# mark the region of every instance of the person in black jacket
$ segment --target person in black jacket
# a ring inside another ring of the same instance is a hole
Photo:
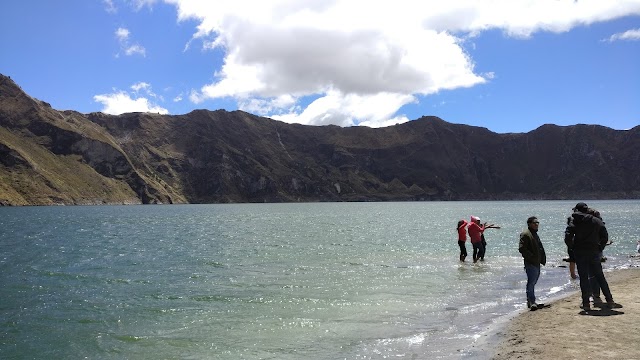
[[[592,285],[589,279],[590,276],[596,280],[606,300],[608,307],[612,308],[615,304],[606,279],[603,272],[601,262],[602,252],[608,241],[608,232],[603,222],[597,217],[589,213],[589,208],[584,202],[580,202],[573,209],[574,213],[571,215],[571,219],[565,231],[565,242],[567,246],[573,249],[580,280],[580,285],[582,296],[582,303],[581,308],[588,312],[591,309],[589,299],[593,291]]]
[[[531,310],[535,310],[544,306],[544,304],[537,304],[535,294],[535,286],[539,278],[541,265],[546,265],[546,254],[543,246],[538,234],[539,222],[536,216],[532,216],[527,219],[527,229],[520,234],[519,249],[524,261],[524,268],[527,275],[526,295],[527,299],[527,307]]]

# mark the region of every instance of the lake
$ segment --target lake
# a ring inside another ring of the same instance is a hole
[[[540,302],[577,290],[577,282],[570,279],[562,258],[567,257],[563,237],[566,219],[577,201],[552,201],[340,203],[30,207],[0,207],[0,358],[183,359],[436,359],[482,358],[488,356],[482,344],[504,319],[524,309],[526,278],[518,248],[519,235],[531,214],[540,218],[540,236],[549,257],[536,289]],[[614,243],[605,250],[606,270],[628,267],[639,238],[636,220],[640,218],[639,200],[585,201],[601,212]],[[459,262],[456,227],[458,219],[469,219],[473,214],[502,228],[486,230],[487,254],[484,263]]]

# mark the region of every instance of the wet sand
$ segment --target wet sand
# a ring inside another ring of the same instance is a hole
[[[551,303],[550,306],[536,311],[525,311],[515,317],[502,329],[497,334],[497,346],[493,347],[491,360],[522,359],[640,359],[640,279],[640,268],[632,268],[605,272],[614,300],[619,306],[609,309],[593,307],[591,311],[586,312],[579,308],[581,299],[579,291]]]

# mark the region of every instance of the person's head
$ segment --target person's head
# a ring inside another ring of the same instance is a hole
[[[474,223],[479,224],[480,222],[480,218],[476,216],[471,216],[471,221]]]
[[[461,220],[459,220],[457,226],[457,228],[459,228],[464,224],[465,224],[466,221],[463,219]]]
[[[532,216],[527,219],[527,224],[528,228],[533,229],[538,229],[539,223],[538,219],[536,216]]]
[[[589,209],[586,203],[582,202],[580,202],[576,204],[576,205],[573,209],[574,213],[575,212],[587,213],[588,209]]]
[[[598,219],[602,220],[602,218],[598,210],[592,208],[588,208],[586,212],[584,213],[586,213],[598,218]]]

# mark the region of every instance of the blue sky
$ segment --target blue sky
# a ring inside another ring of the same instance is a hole
[[[580,123],[605,125],[622,131],[640,124],[640,0],[547,0],[529,1],[511,0],[473,1],[469,0],[379,1],[314,0],[210,1],[183,0],[25,0],[1,2],[0,43],[0,73],[11,77],[24,91],[60,110],[74,110],[84,113],[100,111],[115,114],[140,110],[178,115],[197,109],[237,109],[283,121],[310,125],[385,126],[433,115],[450,122],[484,127],[499,133],[528,132],[544,124],[571,125]]]

